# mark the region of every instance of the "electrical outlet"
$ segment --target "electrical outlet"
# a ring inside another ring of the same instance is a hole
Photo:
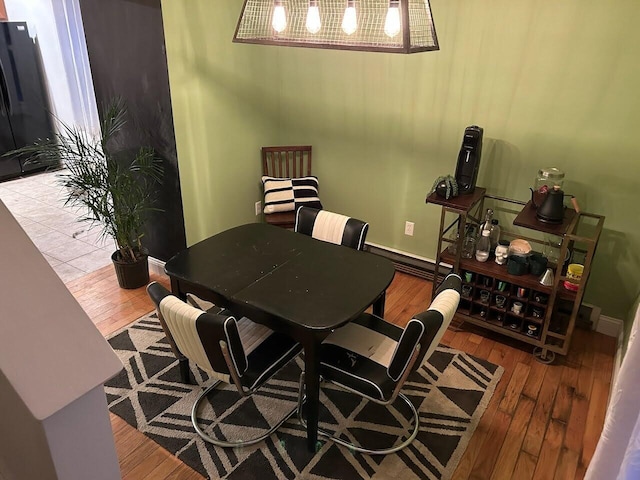
[[[255,215],[257,216],[261,214],[262,212],[262,203],[261,201],[257,201],[256,203],[255,201]]]
[[[412,236],[413,236],[414,232],[414,222],[405,221],[405,235]]]

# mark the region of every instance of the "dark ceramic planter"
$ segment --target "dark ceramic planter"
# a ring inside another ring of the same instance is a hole
[[[126,289],[134,289],[144,286],[149,283],[148,255],[143,255],[137,262],[133,263],[123,262],[117,259],[118,250],[111,255],[118,281],[120,287]]]

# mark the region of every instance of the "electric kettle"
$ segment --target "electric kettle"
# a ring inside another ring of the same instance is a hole
[[[565,211],[564,200],[564,196],[571,196],[574,207],[576,211],[579,211],[575,199],[572,195],[568,195],[563,192],[558,185],[555,185],[547,194],[541,204],[537,209],[536,214],[538,220],[547,223],[562,223],[564,216],[564,209]]]

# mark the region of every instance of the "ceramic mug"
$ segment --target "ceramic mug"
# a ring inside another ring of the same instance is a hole
[[[473,279],[473,273],[471,272],[465,272],[464,276],[466,284],[467,283],[471,283]]]
[[[481,290],[480,293],[480,297],[481,301],[487,303],[490,297],[490,292],[486,290]]]
[[[497,307],[502,308],[504,307],[506,301],[506,297],[502,295],[496,295],[495,299],[496,305]]]
[[[522,310],[523,307],[523,303],[517,301],[513,303],[512,307],[512,311],[517,314],[520,314]]]
[[[529,270],[531,274],[538,276],[542,274],[546,270],[548,261],[546,257],[539,253],[533,253],[529,258]]]
[[[498,290],[502,292],[505,291],[506,286],[506,282],[502,281],[499,281],[497,285]]]
[[[467,298],[468,298],[471,296],[473,288],[471,285],[462,285],[462,297]]]
[[[524,256],[518,255],[509,255],[507,263],[507,270],[509,274],[514,275],[522,275],[527,273],[528,267],[528,258]]]
[[[526,297],[527,293],[527,289],[522,287],[519,287],[517,290],[517,295],[519,298],[523,298]]]

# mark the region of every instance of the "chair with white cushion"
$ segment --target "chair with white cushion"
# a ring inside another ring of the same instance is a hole
[[[320,240],[339,245],[346,246],[358,250],[363,250],[369,225],[363,221],[340,214],[310,207],[302,206],[296,211],[295,232],[306,234]]]
[[[319,434],[337,443],[359,452],[370,454],[390,454],[405,448],[416,438],[419,428],[419,416],[411,401],[400,391],[408,376],[426,362],[434,351],[452,319],[460,300],[461,278],[451,273],[443,282],[438,293],[427,310],[414,316],[403,329],[367,312],[329,335],[322,345],[320,353],[321,359],[320,376],[325,380],[378,404],[391,405],[399,396],[413,412],[414,429],[402,443],[388,448],[374,450],[350,443],[328,432],[319,430]],[[302,409],[304,402],[304,373],[300,385],[298,415],[304,425]]]
[[[312,146],[305,146],[274,146],[262,147],[261,151],[262,161],[262,181],[265,193],[264,204],[264,216],[266,223],[289,229],[294,227],[296,205],[309,202],[314,206],[321,205],[318,195],[318,179],[312,175]]]
[[[302,347],[288,336],[271,330],[244,317],[238,321],[225,310],[219,314],[209,313],[186,303],[170,293],[167,289],[156,281],[147,286],[147,292],[155,304],[160,322],[175,355],[182,360],[186,359],[190,360],[207,373],[215,381],[199,395],[192,408],[191,419],[197,434],[206,441],[222,447],[235,447],[251,445],[261,441],[270,435],[295,413],[296,408],[292,409],[283,419],[263,435],[248,440],[223,440],[212,438],[201,429],[197,420],[199,405],[216,386],[222,382],[234,384],[242,397],[251,395],[301,352]]]

